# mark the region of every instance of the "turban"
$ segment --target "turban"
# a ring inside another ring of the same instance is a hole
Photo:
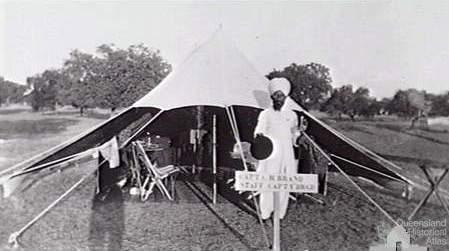
[[[290,81],[285,78],[275,78],[271,80],[269,84],[269,89],[270,95],[274,94],[276,91],[280,91],[284,93],[284,95],[288,96],[290,92]]]

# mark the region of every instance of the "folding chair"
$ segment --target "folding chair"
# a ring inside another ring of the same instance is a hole
[[[148,174],[145,178],[144,182],[141,186],[141,198],[144,202],[152,192],[154,186],[157,186],[163,195],[165,195],[169,200],[173,200],[173,195],[168,191],[167,186],[167,181],[171,181],[171,188],[172,194],[174,191],[174,181],[175,179],[174,174],[178,173],[180,169],[173,165],[169,165],[164,167],[157,167],[157,164],[155,162],[151,162],[143,146],[140,142],[136,141],[137,142],[133,142],[135,158],[138,166],[139,160],[143,163]],[[149,188],[145,189],[148,184]]]

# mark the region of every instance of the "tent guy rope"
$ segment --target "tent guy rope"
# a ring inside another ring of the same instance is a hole
[[[347,159],[334,154],[330,154],[328,155],[335,158],[346,162],[357,166],[359,167],[375,173],[388,178],[394,180],[401,182],[401,180],[391,176],[378,171],[360,164]]]
[[[79,186],[88,178],[94,173],[98,170],[96,169],[95,169],[84,176],[64,193],[36,216],[24,226],[19,230],[13,233],[9,236],[8,243],[14,247],[18,247],[19,245],[18,238],[28,229],[46,214],[65,198],[74,190]],[[103,160],[104,161],[98,165],[100,166],[107,160]]]
[[[304,132],[303,134],[308,141],[316,148],[320,151],[323,156],[336,168],[337,168],[340,173],[349,181],[350,181],[353,186],[358,190],[376,207],[391,221],[397,226],[399,226],[399,223],[387,212],[373,199],[355,182],[349,177],[349,175],[344,172],[329,156],[326,152],[313,141],[308,134]]]

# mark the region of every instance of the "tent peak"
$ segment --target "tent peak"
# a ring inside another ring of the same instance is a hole
[[[132,107],[155,107],[166,110],[181,107],[195,105],[207,105],[225,107],[223,106],[238,105],[260,108],[267,108],[270,103],[269,95],[267,91],[268,80],[258,73],[252,65],[247,59],[234,45],[227,37],[222,29],[218,29],[206,42],[202,44],[190,53],[186,59],[156,87],[149,93],[141,99],[136,102]]]

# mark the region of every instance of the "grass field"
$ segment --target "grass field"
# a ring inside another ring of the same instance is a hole
[[[28,109],[21,108],[19,109],[10,109],[0,110],[0,170],[4,169],[11,165],[27,159],[41,152],[59,144],[79,134],[104,120],[104,119],[85,117],[79,117],[76,111],[67,112],[60,114],[49,114],[33,113]]]
[[[103,244],[115,244],[112,239],[121,240],[121,250],[264,250],[264,243],[257,220],[221,198],[215,207],[218,217],[210,212],[189,190],[180,180],[176,184],[177,196],[175,202],[169,202],[156,193],[145,204],[124,193],[107,203],[98,206],[94,197],[95,182],[91,177],[88,181],[41,220],[30,228],[21,238],[22,250],[106,250]],[[283,250],[368,250],[369,246],[381,242],[386,230],[391,229],[392,225],[384,215],[364,198],[342,175],[330,174],[329,179],[329,188],[327,197],[316,196],[325,200],[327,204],[321,205],[304,197],[290,204],[288,216],[282,222],[282,232]],[[362,121],[358,122],[330,122],[331,125],[361,144],[380,154],[393,157],[395,163],[402,167],[400,172],[415,181],[424,185],[423,175],[411,158],[418,159],[429,159],[448,162],[449,144],[449,133],[440,131],[407,130],[408,123],[399,121]],[[102,121],[98,118],[79,117],[75,111],[56,114],[36,114],[23,109],[12,111],[0,110],[0,170],[8,167],[69,138]],[[7,244],[9,234],[16,231],[94,167],[88,165],[84,168],[73,168],[44,177],[31,188],[12,197],[0,199],[0,250],[12,250]],[[396,219],[405,219],[423,195],[423,191],[416,191],[411,202],[401,198],[400,191],[383,190],[363,181],[357,181],[378,203]],[[416,220],[448,220],[448,216],[435,198],[417,215]],[[431,250],[449,250],[449,245],[431,245]],[[428,238],[423,236],[416,238],[415,243],[425,244]],[[208,193],[208,187],[199,185]],[[110,236],[102,236],[106,231]],[[442,238],[448,239],[447,233]],[[268,225],[267,232],[272,230]]]
[[[435,162],[435,166],[440,167],[447,165],[449,166],[449,132],[438,130],[438,131],[414,129],[412,130],[408,129],[410,122],[396,121],[362,121],[357,123],[349,122],[338,122],[331,125],[359,143],[367,147],[371,150],[391,160],[403,169],[398,171],[415,182],[423,185],[427,183],[423,181],[425,177],[423,173],[419,168],[418,165],[426,161]],[[445,189],[449,189],[449,181],[444,181],[442,185]],[[433,173],[438,174],[443,171],[440,169],[435,169]]]

